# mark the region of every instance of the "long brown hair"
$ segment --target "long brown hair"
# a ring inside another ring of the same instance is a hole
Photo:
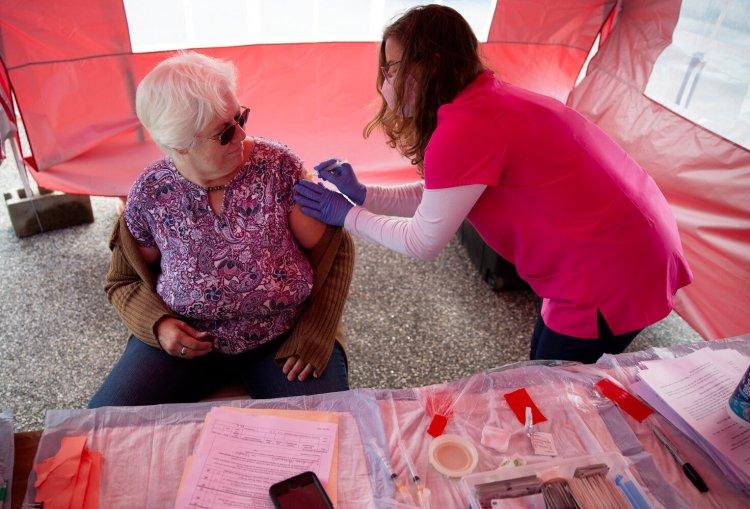
[[[383,129],[388,145],[396,149],[418,167],[418,174],[423,175],[424,152],[437,124],[437,111],[440,106],[450,102],[485,69],[479,54],[478,42],[470,26],[458,12],[451,8],[438,5],[427,5],[412,8],[384,30],[379,55],[379,67],[386,65],[385,44],[387,39],[394,38],[403,46],[403,54],[399,64],[399,70],[393,83],[396,99],[393,111],[389,109],[384,99],[378,112],[366,125],[363,132],[365,139],[377,128]],[[409,75],[416,81],[416,102],[412,118],[404,118],[394,112],[401,111],[407,97],[405,82]],[[384,78],[379,69],[377,75],[376,86],[380,96]]]

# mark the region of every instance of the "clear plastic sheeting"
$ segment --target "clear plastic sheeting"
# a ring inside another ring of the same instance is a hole
[[[433,438],[426,433],[434,412],[440,405],[448,417],[445,433],[458,435],[475,445],[479,459],[473,474],[499,472],[503,478],[514,462],[528,467],[550,461],[551,457],[535,453],[524,425],[519,422],[503,395],[524,387],[547,421],[534,424],[534,430],[550,434],[560,458],[591,457],[617,459],[654,508],[721,507],[740,507],[748,504],[748,497],[729,484],[709,458],[682,436],[676,445],[706,481],[712,491],[704,495],[695,490],[649,428],[627,416],[594,389],[594,384],[605,376],[626,384],[632,381],[636,364],[642,360],[675,357],[707,345],[699,344],[605,357],[596,365],[567,363],[549,367],[539,362],[487,371],[450,383],[410,389],[390,390],[363,389],[306,397],[125,408],[109,407],[92,410],[50,410],[35,462],[39,463],[56,452],[62,437],[86,434],[89,448],[103,453],[101,507],[170,507],[174,500],[186,460],[193,451],[205,416],[212,406],[225,405],[248,408],[316,410],[339,413],[338,508],[468,507],[470,496],[460,479],[447,478],[429,464],[428,449]],[[743,338],[708,343],[711,348],[732,348],[750,354],[750,335]],[[25,501],[30,504],[34,499],[33,473]],[[654,416],[661,426],[670,426],[661,416]]]
[[[104,458],[101,477],[100,506],[110,508],[164,508],[173,506],[186,460],[193,452],[206,414],[212,406],[231,406],[249,408],[266,408],[331,411],[340,413],[338,429],[339,450],[338,467],[338,500],[341,507],[375,508],[374,501],[378,498],[388,496],[388,485],[383,483],[383,491],[373,493],[370,487],[370,467],[359,436],[383,436],[374,400],[361,393],[348,391],[345,398],[335,394],[274,400],[247,400],[151,406],[147,407],[106,407],[94,410],[65,410],[49,412],[35,462],[39,463],[57,452],[63,436],[87,434],[87,448],[102,453]],[[36,476],[32,472],[24,504],[31,504],[35,495],[33,485]],[[375,473],[372,478],[377,481],[379,473]]]
[[[686,497],[693,507],[703,507],[707,498],[717,507],[743,507],[750,504],[750,493],[743,494],[738,488],[729,483],[726,474],[721,471],[705,452],[694,446],[692,441],[674,428],[669,421],[657,413],[648,419],[657,419],[662,427],[676,430],[670,435],[678,439],[675,445],[679,451],[684,453],[685,459],[694,466],[709,487],[709,495],[705,497],[698,493],[684,475],[682,471],[655,436],[647,425],[628,419],[633,431],[645,450],[651,453],[660,470],[670,484]],[[639,363],[655,359],[667,359],[680,357],[706,347],[717,350],[722,349],[731,349],[750,356],[750,333],[734,338],[704,343],[689,343],[667,348],[653,348],[642,351],[614,356],[605,354],[596,365],[615,378],[626,387],[635,381]]]

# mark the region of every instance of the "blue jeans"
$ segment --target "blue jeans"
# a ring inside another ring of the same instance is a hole
[[[548,328],[541,318],[541,305],[531,342],[530,360],[547,359],[569,360],[585,363],[595,363],[604,353],[617,354],[623,352],[632,341],[643,329],[640,329],[617,336],[612,332],[601,313],[597,312],[599,339],[582,339],[558,333]]]
[[[305,381],[289,381],[274,360],[276,352],[286,338],[282,336],[247,352],[233,355],[213,352],[201,357],[189,359],[171,356],[163,351],[147,345],[132,335],[123,354],[90,402],[88,408],[106,406],[133,406],[172,403],[194,402],[203,399],[230,381],[238,378],[251,397],[259,399],[306,395],[348,390],[348,375],[343,351],[339,345],[335,344],[326,369],[319,378],[308,377]]]

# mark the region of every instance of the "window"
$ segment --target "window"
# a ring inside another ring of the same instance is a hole
[[[412,6],[423,4],[425,1],[389,0],[225,0],[208,2],[204,0],[124,0],[133,51],[137,53],[203,47],[221,47],[245,45],[315,42],[380,41],[384,27],[394,18]],[[443,0],[435,3],[449,6],[459,11],[467,19],[480,41],[486,41],[497,0]]]
[[[741,0],[683,0],[679,20],[674,32],[672,44],[664,50],[656,62],[645,91],[647,96],[691,121],[750,150],[750,2]]]

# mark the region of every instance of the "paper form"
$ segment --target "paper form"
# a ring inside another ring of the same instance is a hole
[[[338,425],[339,421],[339,416],[336,412],[313,411],[307,411],[284,409],[262,409],[230,407],[222,407],[225,409],[237,412],[256,415],[268,415],[280,417],[287,417],[306,421],[323,422],[332,423]],[[334,507],[337,505],[338,487],[338,439],[335,439],[330,470],[330,475],[326,478],[326,474],[318,475]]]
[[[267,415],[251,414],[227,408],[214,408],[207,416],[199,443],[190,463],[177,497],[175,508],[273,508],[267,491],[272,484],[307,470],[315,472],[324,484],[328,482],[336,443],[337,423]]]
[[[667,406],[690,426],[706,441],[725,457],[741,475],[750,469],[750,429],[743,427],[731,420],[725,408],[728,400],[750,359],[733,350],[715,350],[704,348],[681,358],[646,362],[642,364],[648,369],[638,371],[638,377],[649,386],[645,389],[640,383],[634,384],[633,388],[653,406],[662,407]],[[655,394],[661,401],[653,400]],[[664,408],[657,408],[665,415]]]

